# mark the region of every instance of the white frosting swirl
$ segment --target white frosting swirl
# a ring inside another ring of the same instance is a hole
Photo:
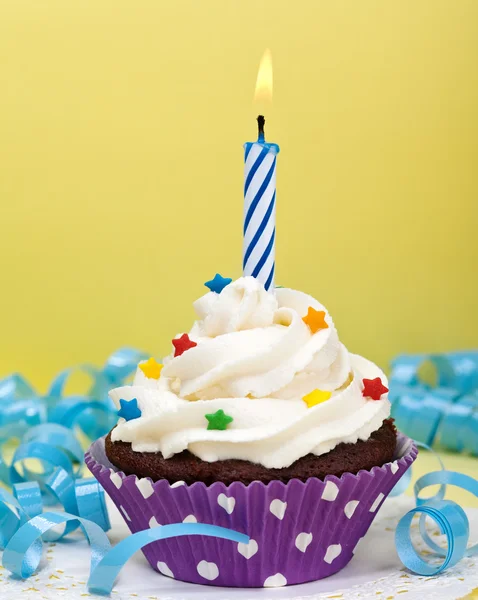
[[[361,357],[349,353],[340,342],[332,320],[324,307],[313,298],[301,292],[278,287],[272,295],[253,277],[243,277],[230,284],[219,294],[210,292],[193,304],[199,318],[188,335],[198,344],[177,357],[167,357],[159,380],[147,379],[139,367],[132,386],[124,386],[111,391],[110,396],[118,407],[120,399],[130,400],[136,398],[142,413],[141,417],[127,422],[121,419],[112,434],[113,441],[131,442],[134,451],[161,452],[166,459],[186,449],[207,462],[235,458],[260,463],[268,468],[283,468],[309,453],[318,455],[328,452],[341,442],[355,443],[358,439],[366,440],[390,414],[390,404],[385,393],[379,401],[371,401],[362,396],[362,379],[380,377],[385,385],[386,377],[374,364]],[[313,334],[303,320],[309,307],[324,311],[328,327]],[[234,419],[225,431],[208,430],[205,416],[220,409]],[[332,392],[331,399],[310,408],[302,398],[315,389]]]

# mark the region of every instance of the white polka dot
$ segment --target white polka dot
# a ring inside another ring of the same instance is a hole
[[[183,519],[183,523],[197,523],[197,518],[192,514],[190,514]]]
[[[159,527],[161,526],[158,522],[156,518],[156,517],[153,516],[149,521],[149,527],[152,528]]]
[[[238,552],[247,559],[252,558],[258,551],[258,545],[256,541],[251,538],[248,544],[242,543],[238,543]]]
[[[397,462],[395,461],[390,464],[390,468],[393,475],[394,474],[399,470],[399,466]]]
[[[138,489],[142,495],[144,499],[148,499],[152,494],[153,496],[154,490],[151,481],[148,479],[145,478],[141,479],[136,479],[135,483]]]
[[[231,514],[234,510],[236,501],[234,497],[229,497],[222,493],[218,496],[217,500],[218,504],[229,514]]]
[[[287,506],[287,502],[284,502],[279,499],[275,499],[271,501],[270,507],[270,511],[274,516],[280,520],[282,520],[284,517]]]
[[[328,547],[324,559],[324,561],[330,564],[339,556],[342,550],[342,548],[340,544],[333,544]]]
[[[298,534],[296,538],[295,543],[296,547],[302,552],[305,553],[306,550],[312,541],[313,536],[312,533],[309,533],[303,532],[299,534]]]
[[[122,479],[118,472],[111,471],[110,478],[110,479],[117,489],[120,489],[122,485]]]
[[[372,505],[370,509],[370,512],[375,512],[384,498],[384,494],[382,493],[380,493],[375,500]]]
[[[173,573],[166,563],[162,562],[163,561],[158,561],[157,563],[157,567],[160,572],[164,575],[169,577],[174,578],[174,574]]]
[[[120,509],[124,516],[128,521],[131,521],[131,519],[126,510],[122,505],[120,505]]]
[[[176,488],[181,486],[185,486],[187,484],[183,481],[177,481],[170,485],[171,488]]]
[[[344,512],[347,518],[350,519],[353,515],[356,509],[359,504],[359,501],[355,500],[353,500],[348,502],[344,508]]]
[[[208,562],[204,560],[197,565],[197,570],[200,576],[207,580],[212,581],[216,579],[219,575],[219,570],[217,566],[214,562]]]
[[[287,585],[287,581],[285,577],[280,573],[276,573],[275,575],[271,576],[268,577],[264,582],[263,587],[281,587]]]
[[[334,501],[336,498],[339,492],[338,486],[333,482],[331,481],[327,481],[324,490],[322,494],[322,499],[328,501]]]
[[[355,553],[359,547],[362,542],[364,538],[365,537],[360,537],[355,546],[353,550],[353,554],[355,554]]]

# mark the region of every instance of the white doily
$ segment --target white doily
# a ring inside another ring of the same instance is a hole
[[[122,571],[111,596],[112,600],[319,600],[360,600],[374,598],[381,600],[421,600],[425,599],[448,600],[462,598],[478,587],[478,559],[467,558],[438,577],[421,577],[410,574],[404,569],[397,556],[394,545],[394,531],[399,518],[413,506],[411,498],[399,497],[385,502],[369,532],[358,549],[354,558],[345,569],[328,579],[303,585],[272,589],[239,589],[192,585],[176,581],[160,575],[151,569],[141,553],[132,558]],[[86,585],[89,569],[90,552],[85,540],[48,544],[39,572],[28,580],[20,581],[12,579],[7,571],[0,567],[0,600],[55,600],[59,599],[78,600],[91,600],[102,597],[89,594]],[[129,533],[115,507],[107,501],[113,527],[109,535],[113,545]],[[470,520],[472,541],[478,541],[478,509],[468,509],[467,514]],[[444,541],[436,531],[436,542]]]

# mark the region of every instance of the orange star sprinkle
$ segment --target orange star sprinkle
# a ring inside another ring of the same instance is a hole
[[[310,329],[313,334],[320,330],[325,329],[329,327],[325,320],[325,311],[318,311],[313,308],[309,306],[308,310],[308,314],[302,319],[304,322]]]
[[[152,379],[159,379],[160,375],[163,365],[159,363],[157,363],[155,359],[152,357],[145,362],[139,364],[139,368],[141,369],[146,377]]]
[[[332,394],[330,391],[324,391],[316,389],[303,397],[303,401],[306,403],[308,408],[311,408],[316,405],[329,400]]]

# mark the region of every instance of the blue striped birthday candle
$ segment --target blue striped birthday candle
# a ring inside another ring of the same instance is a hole
[[[258,279],[263,283],[266,290],[273,290],[274,284],[275,258],[275,214],[276,192],[276,159],[279,152],[279,145],[271,143],[266,143],[264,137],[264,128],[265,120],[262,115],[257,118],[259,129],[258,142],[247,142],[244,146],[245,150],[244,217],[243,266],[244,275],[249,275]]]

